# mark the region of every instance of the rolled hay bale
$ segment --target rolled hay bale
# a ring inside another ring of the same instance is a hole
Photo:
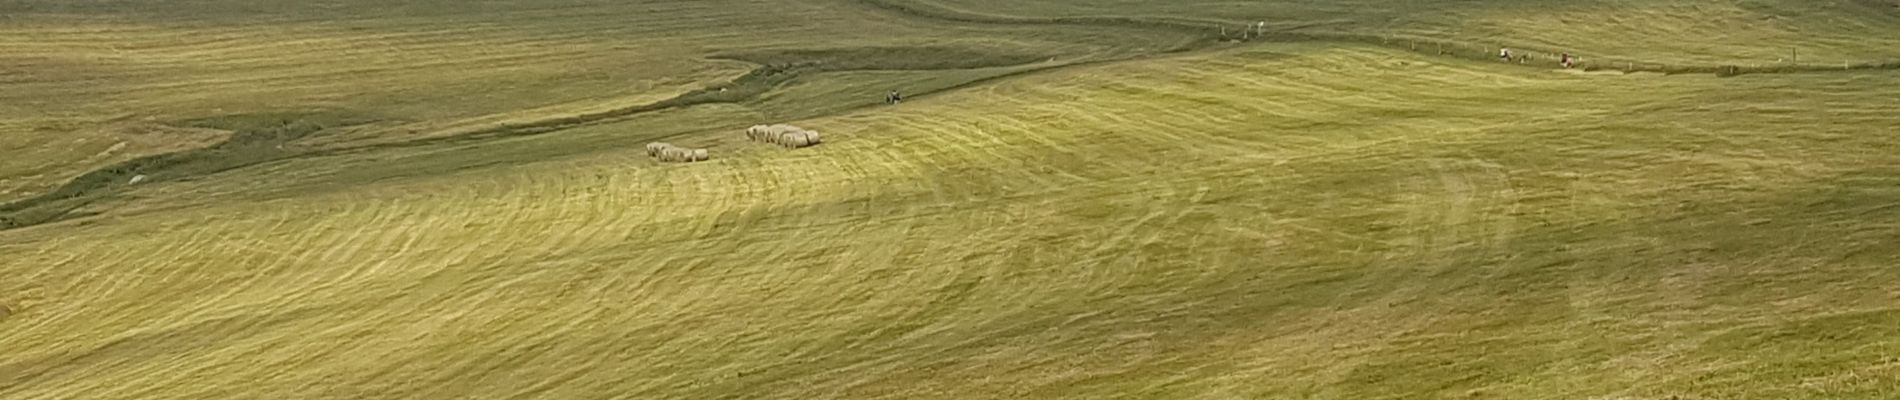
[[[707,149],[693,149],[692,152],[692,161],[698,162],[699,161],[705,161],[709,160],[709,153]]]
[[[790,133],[806,131],[802,128],[790,125],[779,124],[772,126],[768,133],[768,136],[773,137],[782,136]]]
[[[663,144],[660,146],[655,146],[649,150],[652,157],[664,161],[672,146]]]
[[[652,142],[654,143],[649,143],[645,146],[647,154],[650,158],[656,156],[664,149],[671,146],[669,144],[658,142]]]
[[[781,130],[773,125],[757,125],[748,129],[748,138],[749,138],[755,141],[764,141]]]
[[[786,124],[776,124],[770,126],[770,132],[782,134],[784,133],[804,131],[805,129],[799,127]]]
[[[785,135],[783,146],[791,148],[796,148],[805,147],[810,145],[810,136],[805,132],[796,132]]]
[[[753,140],[791,148],[805,147],[817,144],[822,141],[821,136],[818,132],[786,124],[774,124],[770,125],[755,125],[747,129],[747,137]]]

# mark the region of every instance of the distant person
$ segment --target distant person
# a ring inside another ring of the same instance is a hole
[[[1568,69],[1573,67],[1573,58],[1567,53],[1563,53],[1561,56],[1561,64],[1564,68]]]

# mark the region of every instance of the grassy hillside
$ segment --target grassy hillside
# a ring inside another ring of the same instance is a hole
[[[851,3],[811,3],[861,29],[781,31],[769,44],[685,49],[705,37],[676,39],[704,72],[680,88],[716,88],[679,98],[748,94],[551,127],[545,134],[479,136],[436,117],[349,122],[358,114],[314,113],[334,125],[290,142],[301,152],[238,168],[130,187],[84,207],[99,215],[0,232],[0,399],[475,398],[483,399],[712,398],[961,399],[977,398],[1656,399],[1806,398],[1877,399],[1900,393],[1900,269],[1900,150],[1900,74],[1882,71],[1739,76],[1577,73],[1433,56],[1373,44],[1256,42],[1153,55],[1199,40],[1191,32],[1099,25],[935,21]],[[547,13],[611,21],[608,11],[658,7],[660,16],[775,15],[760,3],[579,3]],[[745,142],[739,127],[781,120],[826,132],[827,144],[795,151]],[[712,149],[713,161],[693,164],[654,164],[639,148],[652,139]],[[1191,19],[1240,3],[1149,10],[1131,3],[1096,3],[1116,14]],[[624,99],[553,80],[587,107],[611,107]],[[176,123],[212,134],[258,120],[229,116]],[[996,15],[1028,21],[1055,11],[979,4]],[[873,97],[894,86],[924,95],[890,108]],[[92,2],[60,12],[109,15],[130,3]],[[430,10],[416,1],[392,7],[390,19]],[[375,130],[434,123],[411,138]],[[371,103],[295,111],[402,109]],[[292,16],[326,24],[334,16],[305,10]],[[941,36],[880,35],[888,26]],[[558,120],[587,112],[523,113]],[[189,3],[223,11],[235,3]]]
[[[1775,0],[1730,0],[1691,2],[1656,0],[1608,0],[1358,1],[1310,0],[1240,1],[1195,0],[1162,2],[1135,0],[1078,0],[1033,2],[982,0],[931,0],[914,2],[1001,15],[1044,17],[1125,16],[1190,20],[1209,25],[1224,24],[1236,31],[1249,22],[1266,21],[1270,27],[1303,32],[1390,36],[1400,41],[1409,38],[1445,40],[1474,47],[1449,50],[1495,52],[1500,45],[1569,53],[1593,60],[1660,64],[1774,64],[1835,65],[1900,60],[1900,38],[1891,33],[1900,30],[1900,3],[1884,0],[1820,2]]]
[[[492,2],[474,6],[428,2],[331,2],[327,3],[210,1],[198,2],[9,2],[0,5],[7,18],[0,28],[0,84],[0,148],[19,156],[0,159],[0,202],[41,194],[82,173],[142,156],[208,146],[232,134],[195,126],[189,121],[268,114],[295,120],[313,110],[359,122],[347,129],[332,128],[291,146],[302,148],[349,147],[473,133],[504,126],[638,107],[738,78],[757,66],[716,57],[727,53],[784,50],[924,47],[982,54],[993,52],[1065,60],[1110,56],[1124,49],[1173,45],[1181,39],[1167,34],[1119,38],[1086,28],[1032,30],[1016,27],[965,26],[905,18],[839,1],[780,2],[722,0],[654,2]]]

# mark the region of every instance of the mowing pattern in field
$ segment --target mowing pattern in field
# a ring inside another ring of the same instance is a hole
[[[17,1],[0,3],[0,122],[0,194],[0,203],[44,192],[83,172],[140,156],[201,147],[223,139],[228,132],[178,127],[194,119],[261,113],[298,113],[320,110],[374,123],[349,129],[333,129],[293,147],[340,147],[454,135],[506,124],[591,113],[649,103],[728,80],[756,67],[743,62],[708,59],[712,55],[749,50],[929,46],[1006,51],[1072,59],[1176,39],[1167,37],[1130,38],[1091,30],[958,25],[896,17],[842,0],[785,1],[731,0],[639,2],[552,1],[454,4],[354,1],[324,3],[232,1],[172,2],[146,1],[86,2]]]
[[[1223,23],[1237,35],[1244,24],[1265,21],[1272,29],[1391,36],[1401,41],[1410,38],[1449,40],[1472,47],[1446,47],[1446,51],[1495,53],[1500,46],[1534,48],[1555,52],[1568,52],[1592,60],[1675,65],[1767,65],[1790,64],[1834,66],[1900,60],[1900,5],[1900,1],[1866,0],[1824,2],[1789,0],[1728,0],[1687,2],[1663,0],[1563,0],[1416,1],[1332,0],[1221,1],[1070,0],[1060,1],[930,0],[923,2],[1004,15],[1051,17],[1105,16],[1156,17],[1205,21],[1210,30]]]
[[[675,141],[718,150],[709,163],[664,166],[645,160],[636,139],[612,147],[611,132],[690,132],[695,122],[746,115],[742,106],[703,107],[579,132],[476,146],[295,161],[139,193],[159,198],[210,197],[209,205],[0,233],[0,300],[19,312],[0,323],[0,399],[407,398],[1512,398],[1871,398],[1900,389],[1900,313],[1893,289],[1900,157],[1893,132],[1900,82],[1884,74],[1736,78],[1558,74],[1479,64],[1441,65],[1400,52],[1363,48],[1275,46],[1038,74],[887,108],[797,122],[826,132],[830,144],[800,151],[741,145],[738,131],[686,134]],[[537,161],[481,166],[486,155],[580,146],[596,149]],[[286,196],[250,185],[284,176],[307,170],[309,194]],[[420,172],[373,178],[359,164]]]

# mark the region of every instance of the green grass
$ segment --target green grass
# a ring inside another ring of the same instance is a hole
[[[30,19],[14,29],[22,38],[0,49],[25,56],[23,86],[6,94],[31,105],[18,110],[22,125],[0,127],[0,139],[35,150],[0,167],[0,228],[31,225],[87,213],[76,211],[109,196],[133,175],[167,181],[297,156],[541,134],[670,108],[747,101],[806,73],[863,70],[959,70],[1043,62],[1047,65],[1126,57],[1143,46],[1181,42],[1177,35],[1128,36],[1093,28],[961,27],[930,20],[905,19],[846,3],[791,4],[737,11],[751,6],[735,1],[654,5],[550,4],[505,10],[513,21],[451,7],[367,20],[252,20],[227,12],[232,4],[197,4],[205,10],[190,18],[169,15],[180,10],[131,4],[96,9],[31,3],[17,4]],[[295,138],[262,142],[249,139],[276,134],[229,129],[198,129],[223,136],[221,144],[136,137],[127,131],[170,131],[186,125],[175,121],[290,112],[310,108],[375,117],[347,124],[310,124],[323,131],[299,132]],[[88,65],[93,71],[40,62],[34,57],[105,59]],[[689,23],[766,29],[685,29]],[[189,82],[153,89],[143,78]],[[984,79],[987,75],[948,71],[938,76]],[[209,30],[222,41],[186,35]],[[78,27],[50,24],[61,19],[78,19]],[[833,101],[805,106],[836,111]],[[927,91],[971,81],[916,88]],[[166,23],[148,26],[155,12]],[[451,31],[464,26],[488,27],[470,31]],[[69,41],[76,46],[44,46]]]
[[[944,50],[1023,57],[1079,59],[1127,53],[1121,49],[1179,41],[1165,36],[1130,36],[1092,28],[969,27],[929,20],[907,19],[839,0],[767,4],[754,1],[722,0],[698,2],[616,3],[565,1],[474,6],[433,2],[340,2],[325,6],[277,1],[268,13],[247,2],[8,2],[8,23],[0,26],[1,82],[8,84],[0,99],[0,149],[23,156],[0,158],[0,200],[12,201],[54,191],[63,182],[88,171],[146,156],[202,147],[215,142],[215,132],[173,132],[170,121],[323,108],[376,116],[384,119],[365,127],[317,135],[293,147],[327,149],[379,145],[483,132],[509,126],[640,107],[740,77],[756,66],[717,57],[721,55],[864,48]]]
[[[1245,24],[1264,20],[1273,28],[1300,32],[1384,36],[1400,39],[1438,40],[1471,47],[1454,49],[1493,55],[1501,45],[1552,53],[1567,52],[1591,60],[1672,65],[1757,65],[1800,64],[1822,66],[1900,61],[1900,50],[1890,33],[1900,28],[1900,8],[1889,1],[1804,2],[1771,0],[1727,0],[1693,3],[1652,0],[1523,1],[1328,1],[1286,0],[1259,2],[1203,1],[1078,0],[1046,2],[1018,2],[987,0],[930,0],[921,2],[965,10],[981,10],[985,13],[1045,18],[1112,17],[1168,17],[1237,30]],[[1792,53],[1799,48],[1799,61]]]
[[[691,59],[723,70],[646,102],[604,95],[548,108],[438,118],[373,101],[165,119],[169,126],[261,134],[290,152],[245,165],[125,187],[73,210],[83,217],[0,232],[0,394],[4,399],[435,398],[924,398],[1709,399],[1752,398],[1881,399],[1900,392],[1896,292],[1900,212],[1899,75],[1882,71],[1762,75],[1563,73],[1350,41],[1212,43],[1187,31],[1092,18],[1036,22],[1071,14],[1195,21],[1255,3],[1086,2],[955,5],[1018,22],[944,22],[850,2],[809,2],[852,26],[777,36],[762,44],[687,35],[646,39],[634,48],[700,40],[719,44]],[[764,2],[654,2],[503,7],[492,15],[634,18],[770,18]],[[795,151],[745,141],[742,127],[782,121],[826,132],[827,144]],[[654,139],[713,150],[711,162],[667,165],[646,159],[639,146]],[[1382,11],[1284,1],[1286,13],[1376,19]],[[247,14],[234,2],[195,2],[150,18],[213,10]],[[410,1],[389,18],[446,18]],[[875,101],[893,87],[917,95],[895,108]],[[545,29],[523,21],[491,28],[497,35]],[[870,26],[893,25],[931,36],[878,35]],[[287,19],[322,24],[348,7]],[[128,9],[123,3],[84,9],[91,14]]]

